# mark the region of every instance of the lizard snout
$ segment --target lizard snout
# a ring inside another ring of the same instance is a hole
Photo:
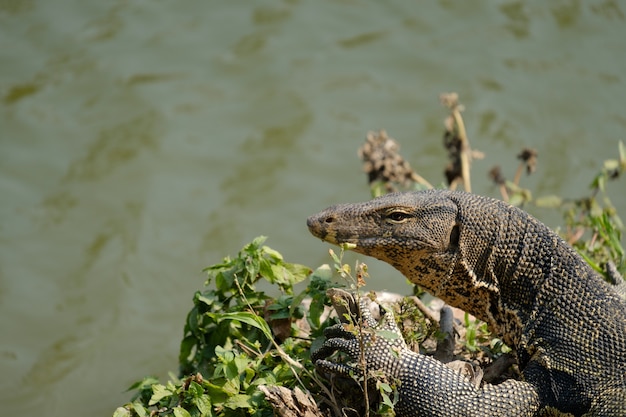
[[[336,216],[331,213],[321,212],[315,215],[314,215],[307,218],[307,225],[311,233],[315,236],[323,240],[328,240],[328,236],[331,230],[330,228],[336,220]]]

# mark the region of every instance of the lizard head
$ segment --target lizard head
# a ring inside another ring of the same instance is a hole
[[[531,218],[526,214],[500,201],[456,191],[431,190],[422,192],[392,193],[367,202],[332,206],[307,219],[308,228],[314,236],[333,244],[351,243],[356,252],[376,258],[392,265],[411,281],[453,306],[460,308],[489,323],[493,331],[503,334],[519,335],[519,321],[513,318],[520,315],[519,296],[501,299],[501,278],[511,276],[510,270],[519,267],[519,252]],[[509,278],[505,285],[517,289],[520,280],[529,280],[524,276],[518,276],[515,281]],[[536,291],[528,284],[525,299],[531,300]],[[517,326],[515,331],[500,331],[507,326]],[[512,337],[507,343],[516,345]],[[508,290],[507,294],[512,294],[515,290]]]
[[[448,275],[455,262],[459,239],[459,226],[456,221],[458,209],[456,203],[444,193],[438,192],[390,193],[370,201],[361,203],[334,205],[308,218],[307,224],[311,233],[322,240],[334,244],[350,243],[356,246],[352,249],[359,253],[377,258],[390,264],[400,271],[412,281],[437,293],[435,286],[440,284],[442,278]]]

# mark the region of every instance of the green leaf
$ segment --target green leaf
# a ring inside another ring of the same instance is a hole
[[[233,320],[245,323],[258,329],[262,331],[265,336],[270,340],[273,338],[270,327],[264,319],[257,315],[247,312],[234,312],[230,313],[225,313],[217,314],[217,318],[228,320]]]
[[[384,404],[390,408],[393,409],[394,405],[394,403],[390,397],[389,396],[389,395],[383,392],[381,392],[381,396],[383,400],[383,404]]]
[[[261,372],[261,369],[258,368],[258,364],[252,362],[251,366],[245,368],[243,372],[244,376],[244,383],[249,385],[251,381],[252,381],[256,374],[256,372]]]
[[[234,285],[234,281],[235,277],[232,269],[220,272],[216,275],[215,280],[215,284],[217,289],[222,292],[227,292],[233,289]]]
[[[191,417],[191,415],[188,411],[183,408],[179,406],[173,408],[173,412],[175,417]]]
[[[215,303],[216,299],[214,298],[210,298],[205,295],[201,293],[198,293],[195,298],[198,302],[202,303],[208,306],[211,306]]]
[[[261,259],[259,265],[259,272],[265,279],[271,283],[274,283],[276,280],[273,269],[272,270],[273,264],[267,259]]]
[[[201,385],[194,381],[191,381],[188,388],[188,392],[190,392],[195,398],[200,397],[204,395],[204,389]]]
[[[313,328],[319,328],[321,324],[321,317],[325,310],[324,300],[316,297],[317,298],[312,298],[309,307],[309,311],[308,320],[311,324]]]
[[[281,285],[290,285],[293,281],[293,277],[290,271],[282,265],[276,265],[271,265],[272,275],[272,280],[270,280],[271,283],[275,283]]]
[[[232,351],[221,346],[216,346],[214,351],[215,351],[216,356],[218,356],[223,363],[227,363],[232,361],[234,358],[234,354]]]
[[[193,400],[194,405],[197,407],[201,414],[202,415],[209,415],[211,411],[211,401],[209,396],[207,395],[203,395],[199,397],[198,397]]]
[[[204,388],[205,388],[210,399],[213,404],[220,404],[226,401],[229,396],[236,394],[239,390],[233,390],[233,386],[230,384],[225,384],[222,386],[220,386],[205,380],[203,383]]]
[[[202,334],[201,330],[199,328],[198,318],[199,312],[197,306],[194,306],[188,314],[187,319],[185,332],[190,331],[196,338],[200,338]]]
[[[293,297],[289,310],[289,317],[293,316],[295,312],[299,307],[308,294],[307,289],[306,289],[301,292],[301,293],[294,297]]]
[[[388,407],[392,407],[394,406],[393,402],[389,396],[388,394],[383,392],[381,395],[383,399],[383,404],[387,405]]]
[[[300,282],[307,278],[311,274],[312,270],[308,267],[304,265],[293,263],[286,263],[285,266],[292,274],[292,280],[291,284],[295,284]]]
[[[326,337],[324,336],[320,336],[316,338],[311,342],[311,346],[310,351],[313,351],[311,352],[318,350],[322,347],[326,340]]]
[[[127,391],[138,390],[142,390],[146,389],[151,388],[152,385],[160,383],[159,382],[159,380],[153,377],[148,377],[136,382],[131,385],[127,390]]]
[[[182,363],[186,362],[191,354],[193,347],[195,347],[198,341],[196,337],[192,335],[184,337],[181,343],[179,353],[179,362]]]
[[[148,413],[140,402],[136,401],[132,403],[132,405],[133,409],[138,416],[139,417],[144,417],[148,416]]]
[[[260,259],[256,256],[249,256],[245,261],[245,269],[248,274],[249,279],[251,284],[257,281],[260,270],[260,266],[261,264]],[[254,255],[259,255],[255,253]]]
[[[118,407],[114,412],[112,417],[131,417],[131,412],[127,409],[124,407]]]
[[[289,311],[290,310],[279,310],[271,314],[269,318],[272,320],[276,320],[283,319],[291,318],[292,316]]]
[[[250,244],[245,247],[246,249],[253,248],[254,248],[253,251],[257,251],[267,239],[267,236],[265,236],[261,235],[253,239],[253,240]]]
[[[580,250],[578,250],[579,255],[581,255],[586,262],[595,270],[599,273],[601,274],[604,272],[602,268],[589,256],[587,254]]]
[[[390,385],[386,383],[382,382],[378,382],[380,383],[377,383],[377,387],[380,392],[391,392],[393,391]]]
[[[150,399],[148,405],[154,405],[156,404],[164,398],[172,395],[173,393],[165,386],[161,384],[156,384],[152,386],[152,388],[153,394]]]
[[[239,374],[240,374],[244,373],[248,366],[249,366],[250,362],[248,358],[244,356],[236,356],[233,361]]]
[[[261,249],[263,253],[272,258],[275,262],[283,260],[283,256],[277,251],[267,246],[263,246]]]
[[[401,338],[401,335],[400,335],[395,332],[387,330],[377,330],[376,333],[377,336],[382,338],[386,340],[395,340]]]
[[[208,272],[223,269],[228,268],[232,265],[232,261],[230,257],[228,256],[227,256],[222,259],[222,263],[212,265],[203,269],[203,272]]]
[[[311,281],[331,281],[333,276],[333,274],[332,270],[328,264],[323,264],[312,272],[310,276]]]
[[[252,408],[250,401],[251,399],[250,395],[242,394],[237,394],[228,398],[226,402],[224,403],[224,407],[232,409],[244,408],[248,409]]]

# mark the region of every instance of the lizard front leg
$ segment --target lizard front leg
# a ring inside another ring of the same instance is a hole
[[[380,373],[390,380],[398,382],[398,402],[395,407],[397,417],[430,416],[501,416],[530,417],[536,415],[539,409],[539,397],[534,387],[526,382],[510,380],[498,385],[485,384],[478,388],[461,375],[433,358],[413,352],[406,345],[391,313],[383,309],[380,322],[373,319],[366,296],[359,298],[357,304],[353,295],[344,291],[333,290],[333,303],[344,323],[329,328],[326,332],[327,339],[320,349],[312,353],[312,358],[319,370],[344,376],[363,376],[363,371],[376,375]],[[336,351],[345,352],[353,363],[334,363],[325,359]],[[359,322],[357,326],[346,323],[346,311]],[[363,358],[364,365],[358,365]]]

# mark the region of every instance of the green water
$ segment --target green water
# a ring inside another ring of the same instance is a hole
[[[452,2],[364,1],[156,1],[0,0],[0,400],[4,415],[109,415],[130,397],[123,389],[145,375],[165,376],[176,369],[178,344],[193,292],[203,284],[202,268],[237,250],[257,235],[269,235],[268,244],[283,253],[287,260],[315,266],[328,261],[327,247],[306,232],[305,217],[335,202],[364,200],[369,196],[356,152],[368,130],[384,128],[401,142],[403,153],[421,175],[436,183],[441,180],[446,157],[440,139],[445,112],[437,101],[440,92],[457,91],[467,108],[464,114],[472,145],[488,155],[473,166],[474,192],[497,196],[485,173],[498,162],[511,179],[519,150],[526,145],[539,150],[539,173],[523,181],[538,195],[554,193],[575,197],[586,193],[586,187],[603,160],[616,155],[618,140],[626,140],[626,7],[614,1],[503,2],[499,1]],[[370,259],[371,289],[405,290],[405,280],[388,267]],[[613,200],[625,217],[624,181],[612,186]],[[546,220],[556,227],[560,217],[547,214]]]

